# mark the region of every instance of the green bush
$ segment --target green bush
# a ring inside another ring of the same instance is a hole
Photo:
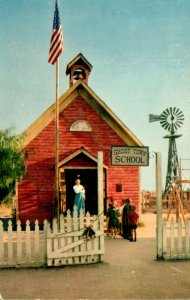
[[[15,184],[18,179],[25,173],[25,162],[27,157],[26,153],[22,153],[22,145],[23,137],[12,134],[10,128],[5,130],[0,130],[0,203],[5,203],[9,202],[11,198],[15,191]]]

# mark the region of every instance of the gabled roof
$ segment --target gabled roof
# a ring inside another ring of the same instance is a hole
[[[91,160],[96,163],[98,163],[97,158],[96,158],[92,155],[86,150],[82,147],[81,148],[77,150],[73,153],[71,154],[61,161],[60,161],[58,165],[59,167],[65,164],[78,156],[78,155],[83,154],[89,158]],[[107,167],[104,163],[103,166],[104,168],[108,168]]]
[[[101,117],[118,135],[128,146],[141,146],[143,145],[131,131],[113,112],[94,92],[83,80],[77,80],[74,85],[71,86],[59,99],[59,111],[62,111],[80,94],[83,98]],[[24,132],[25,138],[24,147],[30,143],[55,117],[55,103],[53,103],[35,122],[30,125],[28,129]]]
[[[84,57],[82,53],[79,53],[73,60],[68,63],[66,70],[66,75],[68,75],[70,71],[70,69],[73,65],[77,64],[78,65],[84,65],[89,69],[90,73],[93,67],[88,60]]]

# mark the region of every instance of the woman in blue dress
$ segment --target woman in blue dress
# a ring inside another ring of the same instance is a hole
[[[85,214],[85,191],[84,187],[80,184],[80,179],[78,179],[74,182],[76,183],[73,187],[75,193],[74,206],[78,207],[77,208],[78,216],[80,215],[80,211],[81,209],[83,210],[83,214]]]

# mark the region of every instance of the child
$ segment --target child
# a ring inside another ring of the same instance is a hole
[[[110,203],[107,215],[108,219],[108,234],[109,236],[109,232],[111,234],[112,238],[116,238],[117,232],[119,226],[118,217],[118,211],[114,205],[114,201],[111,203]]]
[[[128,218],[130,211],[131,213],[131,207],[130,200],[131,199],[127,198],[124,203],[125,203],[124,208],[123,206],[122,217],[122,224],[123,238],[126,239],[130,240],[131,238],[131,229],[129,223],[129,218]]]
[[[111,231],[109,227],[110,212],[111,208],[111,203],[109,203],[109,207],[107,211],[106,219],[107,231],[107,236],[109,237],[111,235]]]
[[[128,216],[130,229],[131,229],[131,237],[130,241],[132,241],[136,242],[137,240],[137,236],[136,231],[137,227],[137,223],[139,216],[136,212],[136,208],[137,207],[133,206],[131,207],[131,211]]]

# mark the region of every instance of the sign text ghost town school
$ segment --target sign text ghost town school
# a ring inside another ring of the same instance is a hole
[[[111,151],[111,162],[113,166],[148,166],[149,164],[149,149],[148,147],[144,147],[124,146],[112,146]]]

